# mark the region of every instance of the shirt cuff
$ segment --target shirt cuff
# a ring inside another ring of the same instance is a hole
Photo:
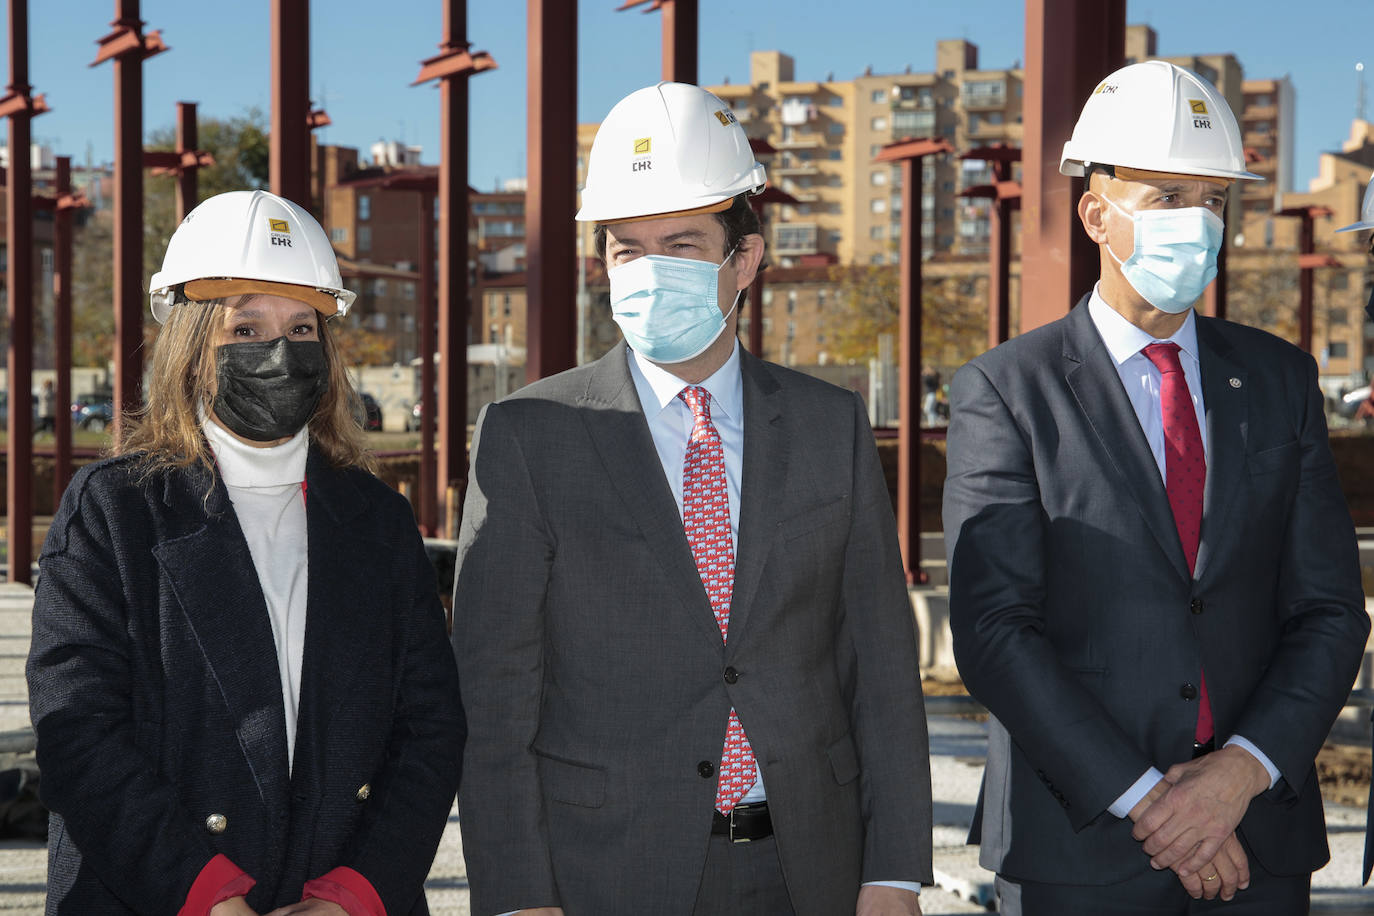
[[[358,872],[348,867],[338,867],[320,877],[305,883],[301,900],[314,898],[338,904],[351,916],[386,916],[386,909],[370,882]]]
[[[1126,818],[1130,812],[1163,778],[1163,774],[1156,768],[1152,766],[1124,793],[1108,808],[1109,813],[1119,818]]]
[[[203,868],[193,883],[182,906],[178,912],[178,916],[205,916],[217,904],[234,897],[246,895],[257,882],[223,854],[217,854]]]
[[[921,891],[921,884],[917,882],[895,881],[871,881],[869,882],[863,882],[863,886],[879,886],[892,887],[910,891],[919,895]]]
[[[1269,758],[1255,745],[1243,736],[1233,735],[1226,741],[1224,746],[1236,745],[1247,751],[1258,760],[1267,772],[1270,778],[1270,790],[1276,785],[1281,775],[1278,769]]]

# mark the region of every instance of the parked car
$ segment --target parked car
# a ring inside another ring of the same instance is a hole
[[[1342,397],[1337,407],[1337,412],[1344,418],[1353,419],[1359,407],[1360,403],[1369,398],[1371,389],[1369,384],[1349,392]]]
[[[80,428],[95,432],[102,432],[112,423],[114,412],[111,398],[93,394],[78,395],[71,406],[73,423]]]
[[[357,418],[361,426],[368,431],[382,431],[382,411],[380,405],[372,395],[366,392],[361,392],[363,415]]]

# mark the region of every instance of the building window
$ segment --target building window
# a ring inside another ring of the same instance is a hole
[[[870,227],[870,239],[877,241],[882,241],[885,237],[885,226],[881,225],[875,225]]]
[[[888,119],[884,116],[871,118],[870,126],[873,131],[886,131],[888,128]]]
[[[1332,273],[1329,278],[1330,288],[1334,290],[1346,290],[1349,285],[1349,276],[1344,272],[1337,271]]]
[[[373,283],[373,294],[375,298],[380,299],[387,297],[387,281],[382,278],[376,278]]]
[[[926,134],[933,133],[935,129],[935,112],[931,110],[922,111],[916,110],[899,110],[892,113],[892,127],[894,132],[916,134]]]
[[[887,92],[884,90],[878,89],[872,91],[871,96],[872,103],[877,104],[883,104],[887,102]]]
[[[336,243],[347,243],[348,239],[348,229],[345,227],[332,227],[329,233],[330,241]]]
[[[508,318],[511,314],[511,297],[509,293],[503,294],[503,315]]]
[[[870,211],[873,213],[883,213],[887,212],[888,206],[887,200],[882,198],[875,198],[870,201]]]
[[[841,123],[833,123],[829,125],[828,130],[829,135],[834,136],[843,136],[844,132],[844,125]]]
[[[843,156],[842,150],[838,149],[832,149],[828,151],[828,159],[832,161],[837,161],[842,160]]]
[[[362,194],[357,197],[357,216],[359,220],[370,220],[371,203],[370,195]]]
[[[359,251],[370,251],[372,239],[371,226],[358,226],[357,245]]]
[[[1342,308],[1332,308],[1329,312],[1329,324],[1333,326],[1341,327],[1348,326],[1349,320],[1348,309]]]
[[[493,323],[489,326],[488,341],[491,344],[496,344],[500,342],[500,329],[498,324]]]
[[[788,315],[791,315],[795,313],[797,298],[797,291],[794,289],[789,289],[787,296],[787,303],[786,310]]]
[[[870,173],[870,184],[874,186],[879,186],[886,185],[888,180],[888,175],[886,171],[880,170],[875,170]]]
[[[1344,341],[1331,341],[1328,345],[1328,357],[1335,359],[1345,359],[1349,357],[1348,343]]]
[[[1000,107],[1006,103],[1006,83],[1004,79],[985,79],[983,80],[968,80],[964,82],[962,89],[962,97],[965,107]]]

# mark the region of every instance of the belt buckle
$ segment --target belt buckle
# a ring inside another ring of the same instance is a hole
[[[742,837],[737,839],[734,833],[736,824],[735,817],[738,806],[734,806],[729,813],[729,824],[730,828],[729,839],[732,844],[743,844],[752,842],[752,838]]]

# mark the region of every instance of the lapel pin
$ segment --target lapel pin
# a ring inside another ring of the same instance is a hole
[[[1230,386],[1235,389],[1239,389],[1242,385],[1242,380],[1236,377],[1230,377],[1229,382]]]

